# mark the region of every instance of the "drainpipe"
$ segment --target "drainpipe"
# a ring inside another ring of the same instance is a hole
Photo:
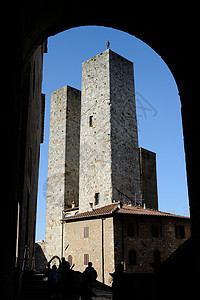
[[[62,212],[62,219],[60,220],[61,224],[61,259],[63,256],[63,223],[64,223],[63,219],[64,213],[64,209]]]
[[[124,249],[124,220],[122,216],[121,221],[121,235],[122,249],[122,258],[123,266],[125,264]]]
[[[103,285],[105,281],[104,276],[104,222],[103,222],[105,219],[106,218],[101,218],[102,222],[102,278]]]

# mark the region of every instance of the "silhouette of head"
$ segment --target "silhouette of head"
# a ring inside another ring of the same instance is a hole
[[[88,262],[88,267],[92,267],[92,262]]]
[[[52,266],[52,270],[55,271],[57,270],[57,266],[55,264]]]

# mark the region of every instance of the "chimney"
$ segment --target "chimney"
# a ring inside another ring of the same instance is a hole
[[[90,207],[89,211],[93,211],[93,202],[89,202],[90,206]]]

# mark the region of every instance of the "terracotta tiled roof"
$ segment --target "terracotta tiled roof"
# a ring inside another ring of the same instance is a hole
[[[122,208],[117,211],[116,212],[116,213],[121,214],[126,214],[143,215],[160,216],[168,217],[172,217],[185,218],[189,219],[188,217],[172,214],[159,211],[150,209],[145,209],[138,206],[131,206],[124,204],[123,204]]]
[[[89,211],[82,213],[80,213],[74,216],[70,216],[63,219],[65,220],[74,219],[80,219],[88,217],[104,215],[112,214],[117,208],[119,205],[119,203],[116,203],[112,204],[102,207]]]
[[[91,211],[80,213],[76,215],[72,216],[65,217],[62,219],[66,221],[71,220],[75,220],[82,219],[90,217],[95,217],[107,215],[116,214],[123,214],[142,215],[156,216],[169,217],[174,217],[190,219],[188,217],[172,214],[154,210],[150,209],[146,209],[136,206],[130,206],[125,204],[121,205],[120,202],[118,202],[99,208],[95,209]]]

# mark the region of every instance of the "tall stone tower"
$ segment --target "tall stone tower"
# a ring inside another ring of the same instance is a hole
[[[134,86],[133,63],[108,49],[104,52],[83,63],[82,68],[81,124],[80,129],[80,141],[79,210],[81,212],[86,211],[91,208],[96,208],[110,204],[115,201],[122,200],[127,203],[141,196],[138,140]]]
[[[62,218],[62,213],[65,208],[71,207],[72,202],[73,200],[78,207],[79,189],[79,155],[80,133],[80,114],[81,92],[69,86],[64,86],[64,87],[52,93],[51,98],[50,132],[49,139],[48,177],[47,188],[46,217],[45,247],[48,259],[55,255],[62,256],[62,226],[60,221]]]

